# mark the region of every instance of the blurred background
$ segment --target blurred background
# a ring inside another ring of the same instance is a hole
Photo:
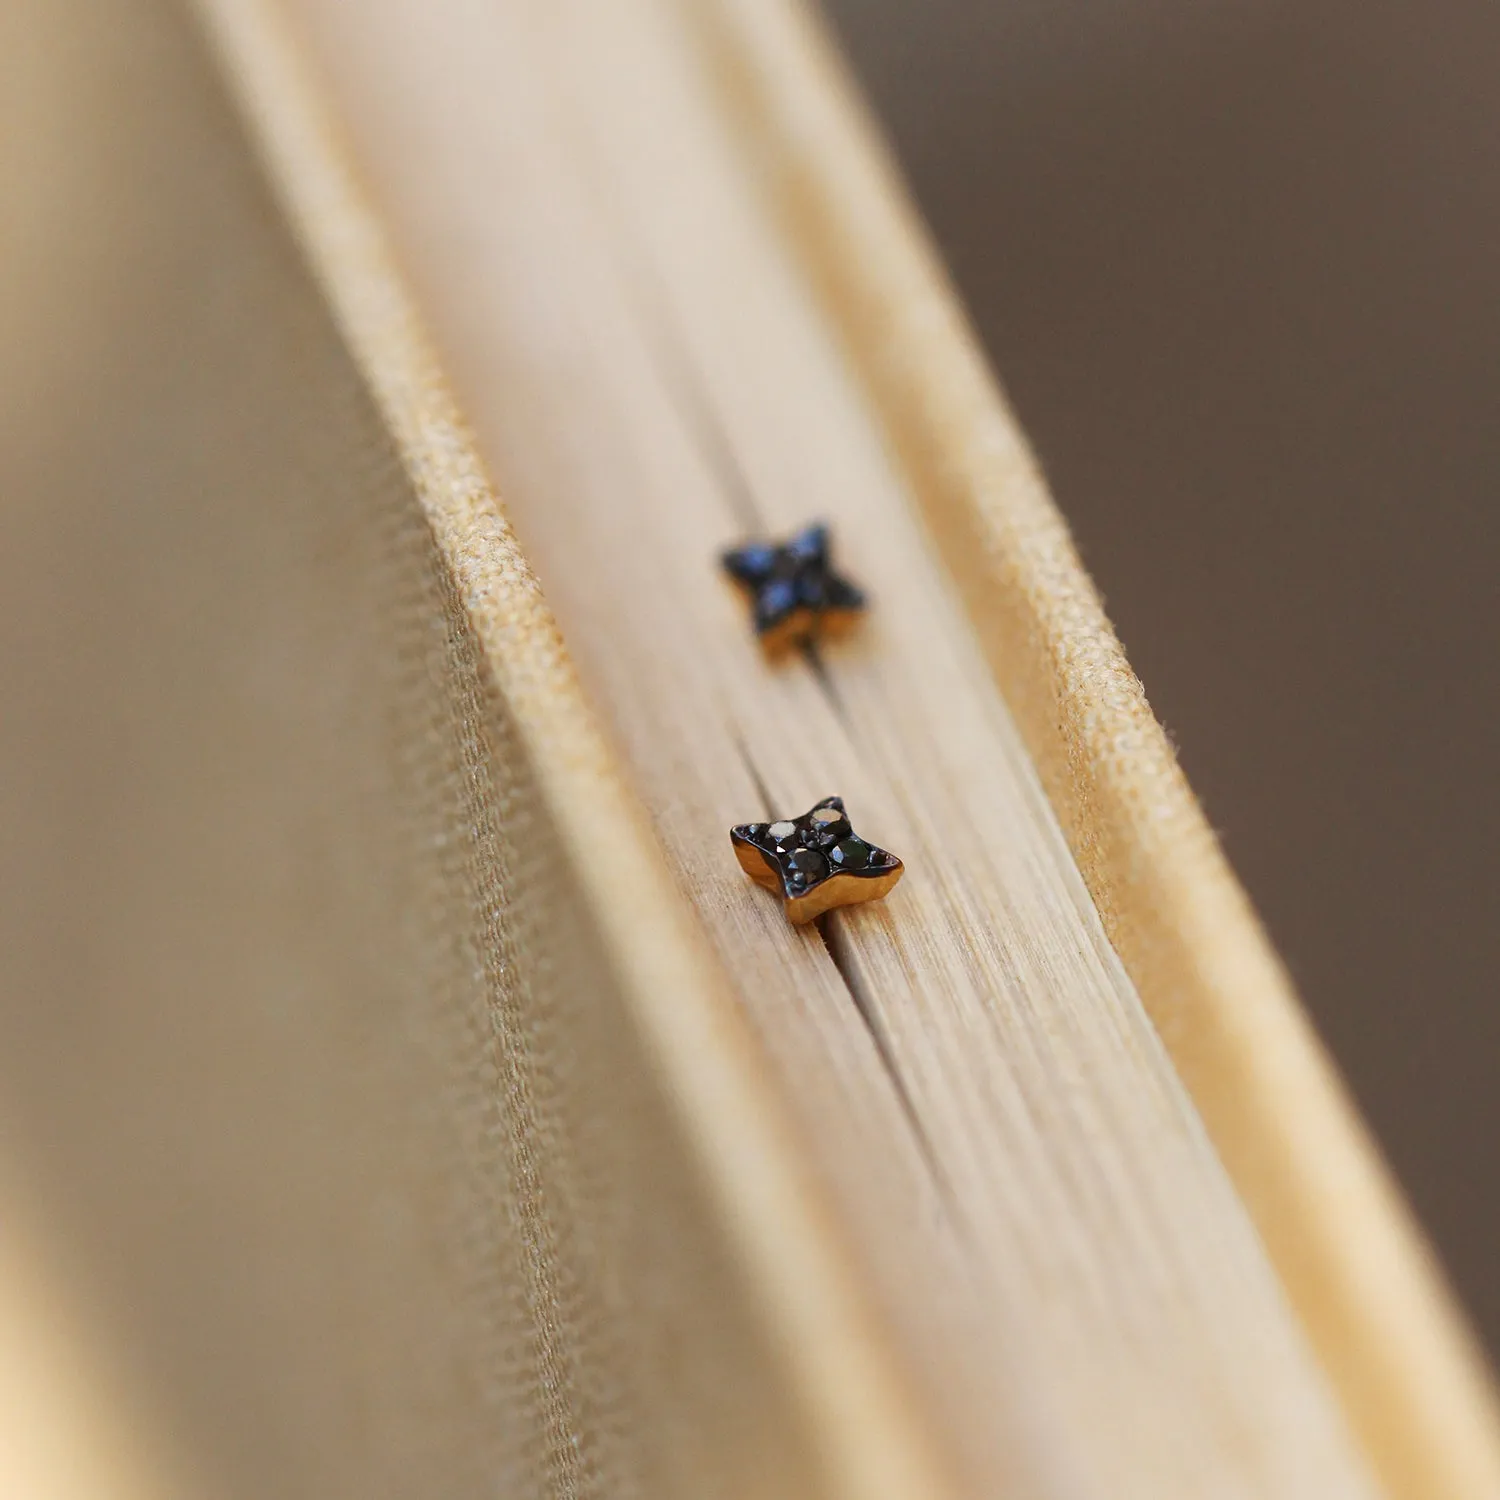
[[[1304,996],[1492,1350],[1500,1350],[1500,1199],[1493,1154],[1500,1139],[1500,924],[1495,916],[1500,726],[1497,686],[1500,441],[1500,9],[1484,0],[1384,3],[1380,0],[1092,0],[823,0],[891,138],[1151,698]]]

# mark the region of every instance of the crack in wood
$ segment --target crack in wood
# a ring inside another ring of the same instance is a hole
[[[828,953],[831,962],[849,994],[852,1003],[871,1039],[926,1166],[950,1207],[956,1206],[953,1192],[897,1063],[894,1052],[867,986],[854,961],[848,934],[837,912],[828,912],[817,918],[814,925]]]
[[[748,534],[764,535],[767,528],[752,485],[739,460],[725,426],[705,391],[705,382],[687,343],[680,335],[653,271],[644,259],[631,252],[621,257],[625,282],[638,313],[644,341],[657,368],[665,390],[678,411],[705,464],[716,479],[732,511]]]
[[[773,821],[779,816],[775,808],[768,788],[743,738],[735,733],[733,741],[743,764],[755,788],[766,820]]]
[[[956,1207],[956,1196],[942,1167],[897,1063],[893,1049],[864,980],[855,963],[846,931],[832,911],[817,918],[813,924],[835,971],[847,991],[851,1003],[871,1039],[878,1058],[930,1175],[950,1207]],[[770,821],[781,815],[745,741],[737,734],[732,738],[740,759],[753,784],[766,818]]]
[[[816,639],[810,638],[802,643],[802,654],[816,682],[829,704],[836,717],[846,730],[850,727],[850,718],[844,701]],[[850,742],[857,753],[859,747],[857,739],[851,735]]]

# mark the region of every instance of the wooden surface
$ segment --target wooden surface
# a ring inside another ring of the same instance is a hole
[[[905,466],[1110,935],[1248,1208],[1361,1438],[1393,1493],[1414,1497],[1500,1494],[1500,1431],[1493,1378],[1306,1020],[1152,714],[919,226],[848,92],[839,62],[798,5],[732,0],[693,8],[746,129],[759,143],[787,226],[815,276]]]
[[[349,37],[332,11],[298,8],[343,129],[386,220],[520,534],[690,898],[696,901],[809,1136],[840,1218],[855,1226],[884,1312],[952,1418],[971,1473],[1022,1455],[1040,1471],[1064,1456],[1070,1482],[1142,1494],[1164,1485],[1360,1492],[1365,1482],[1260,1249],[1098,920],[864,391],[850,381],[837,336],[715,101],[713,77],[670,7],[499,7],[479,16],[386,5]],[[902,853],[912,873],[885,908],[839,917],[831,944],[788,929],[724,856],[722,829],[762,812],[760,786],[783,813],[838,788],[869,835]],[[882,602],[869,627],[811,669],[769,671],[746,638],[741,605],[704,561],[748,528],[787,528],[810,510],[834,520],[849,568]],[[961,1266],[967,1339],[911,1286],[914,1266]],[[1070,1435],[1065,1445],[981,1432],[981,1412],[1025,1410]]]

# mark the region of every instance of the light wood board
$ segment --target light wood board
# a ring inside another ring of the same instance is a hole
[[[1018,1468],[1055,1493],[1367,1493],[1367,1481],[1276,1279],[1105,932],[880,425],[803,270],[766,209],[754,167],[713,106],[711,77],[670,7],[565,5],[443,10],[387,4],[369,11],[352,37],[334,12],[304,6],[300,16],[516,528],[675,868],[683,899],[696,905],[761,1036],[841,1218],[853,1226],[882,1308],[942,1409],[972,1477]],[[791,929],[729,859],[725,829],[764,812],[761,787],[781,814],[838,789],[869,836],[901,852],[910,872],[885,907],[837,918],[829,941]],[[712,558],[747,529],[785,529],[812,513],[831,518],[848,567],[879,601],[866,627],[812,668],[767,666]]]

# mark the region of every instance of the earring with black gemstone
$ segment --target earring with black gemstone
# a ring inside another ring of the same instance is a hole
[[[900,858],[856,836],[840,797],[827,797],[799,818],[734,826],[729,835],[739,864],[753,881],[783,896],[787,918],[801,925],[836,907],[878,899],[889,893],[905,870]]]
[[[815,523],[781,543],[754,541],[726,550],[720,558],[725,571],[747,592],[751,605],[753,627],[765,648],[773,653],[844,628],[866,605],[864,593],[834,570],[831,563],[829,530],[825,524]]]

